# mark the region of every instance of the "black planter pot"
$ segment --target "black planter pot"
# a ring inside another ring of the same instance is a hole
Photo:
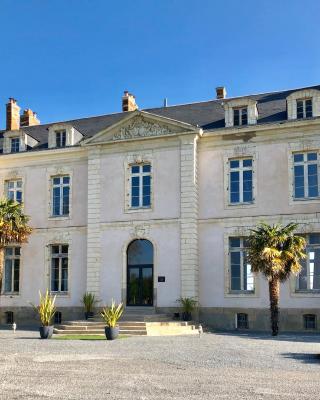
[[[114,327],[110,327],[106,326],[105,329],[105,335],[107,340],[114,340],[118,337],[119,333],[119,326]]]
[[[92,312],[85,312],[85,319],[88,320],[88,319],[93,317],[94,315],[94,313]]]
[[[192,316],[190,312],[184,312],[183,311],[182,316],[183,321],[190,321],[192,320]]]
[[[39,330],[41,339],[49,339],[51,338],[53,334],[53,330],[54,326],[42,326],[38,328],[40,329]]]

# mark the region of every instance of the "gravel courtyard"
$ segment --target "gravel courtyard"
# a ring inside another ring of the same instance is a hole
[[[205,334],[201,337],[141,337],[122,339],[112,342],[100,341],[90,341],[38,340],[38,332],[18,331],[15,335],[9,331],[0,330],[0,399],[122,399],[157,399],[161,400],[174,399],[261,399],[265,400],[270,399],[320,399],[320,336],[306,336],[283,335],[275,340],[266,335],[216,334]]]

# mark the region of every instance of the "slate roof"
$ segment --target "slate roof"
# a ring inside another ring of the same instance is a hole
[[[156,108],[144,109],[144,111],[200,127],[204,130],[212,130],[224,127],[224,109],[222,103],[226,100],[231,100],[232,98],[216,100]],[[48,129],[51,125],[61,122],[70,124],[83,134],[84,138],[88,138],[93,136],[100,131],[122,120],[129,113],[125,112],[65,121],[60,121],[36,126],[20,128],[28,134],[40,142],[33,150],[48,148]],[[237,97],[238,98],[257,100],[258,116],[258,124],[262,124],[285,121],[287,119],[286,104],[286,98],[292,93],[298,90],[307,89],[316,89],[320,90],[320,85],[282,91]]]

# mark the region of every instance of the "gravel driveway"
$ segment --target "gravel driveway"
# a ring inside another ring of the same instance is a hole
[[[118,340],[113,342],[99,341],[85,341],[39,340],[37,332],[19,331],[14,335],[11,331],[0,331],[0,399],[64,399],[131,399],[157,399],[161,400],[182,399],[226,399],[230,400],[245,399],[273,399],[280,400],[306,399],[311,400],[320,399],[320,335],[306,336],[283,335],[276,339],[260,334],[205,334],[200,338],[191,336],[181,337],[140,337]]]

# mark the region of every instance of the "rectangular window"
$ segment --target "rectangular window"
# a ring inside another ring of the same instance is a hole
[[[246,244],[246,240],[243,238],[237,237],[229,238],[230,269],[230,290],[238,292],[240,291],[247,292],[254,292],[254,277],[251,270],[251,265],[247,261],[246,250],[245,252]]]
[[[237,313],[236,317],[237,319],[237,329],[247,329],[249,328],[248,319],[248,314],[244,313]]]
[[[312,99],[307,99],[303,100],[297,100],[297,119],[300,119],[309,118],[313,116],[312,105]]]
[[[4,268],[5,268],[4,291],[6,293],[19,293],[20,269],[20,247],[5,247],[5,255],[4,259],[5,263]]]
[[[294,198],[297,199],[311,198],[315,198],[319,196],[319,157],[317,152],[305,152],[303,153],[296,153],[293,155],[294,169]]]
[[[302,260],[301,261],[302,268],[300,273],[297,278],[297,282],[296,289],[299,291],[320,291],[320,234],[313,233],[306,236],[307,245],[306,250],[307,258]]]
[[[66,146],[66,131],[64,130],[60,131],[56,131],[55,133],[56,137],[56,147],[61,148]]]
[[[7,198],[16,202],[21,203],[22,203],[22,180],[20,179],[16,179],[18,180],[10,180],[6,182],[7,194]]]
[[[309,330],[309,329],[312,330],[316,329],[316,315],[312,314],[307,314],[303,316],[304,324],[304,329]]]
[[[233,109],[234,121],[234,126],[236,126],[247,125],[248,123],[247,111],[247,107],[243,107],[245,108],[235,108]]]
[[[12,138],[11,141],[11,153],[14,153],[19,152],[20,146],[20,138]]]
[[[229,160],[229,200],[231,204],[246,203],[251,203],[253,200],[253,173],[252,158],[245,159],[235,159]]]
[[[151,164],[145,164],[143,165],[133,165],[129,168],[131,168],[131,208],[150,208],[151,204]]]
[[[70,185],[70,176],[57,176],[52,178],[52,216],[65,216],[69,215],[69,207]]]
[[[51,292],[68,292],[68,245],[62,244],[51,245]]]

